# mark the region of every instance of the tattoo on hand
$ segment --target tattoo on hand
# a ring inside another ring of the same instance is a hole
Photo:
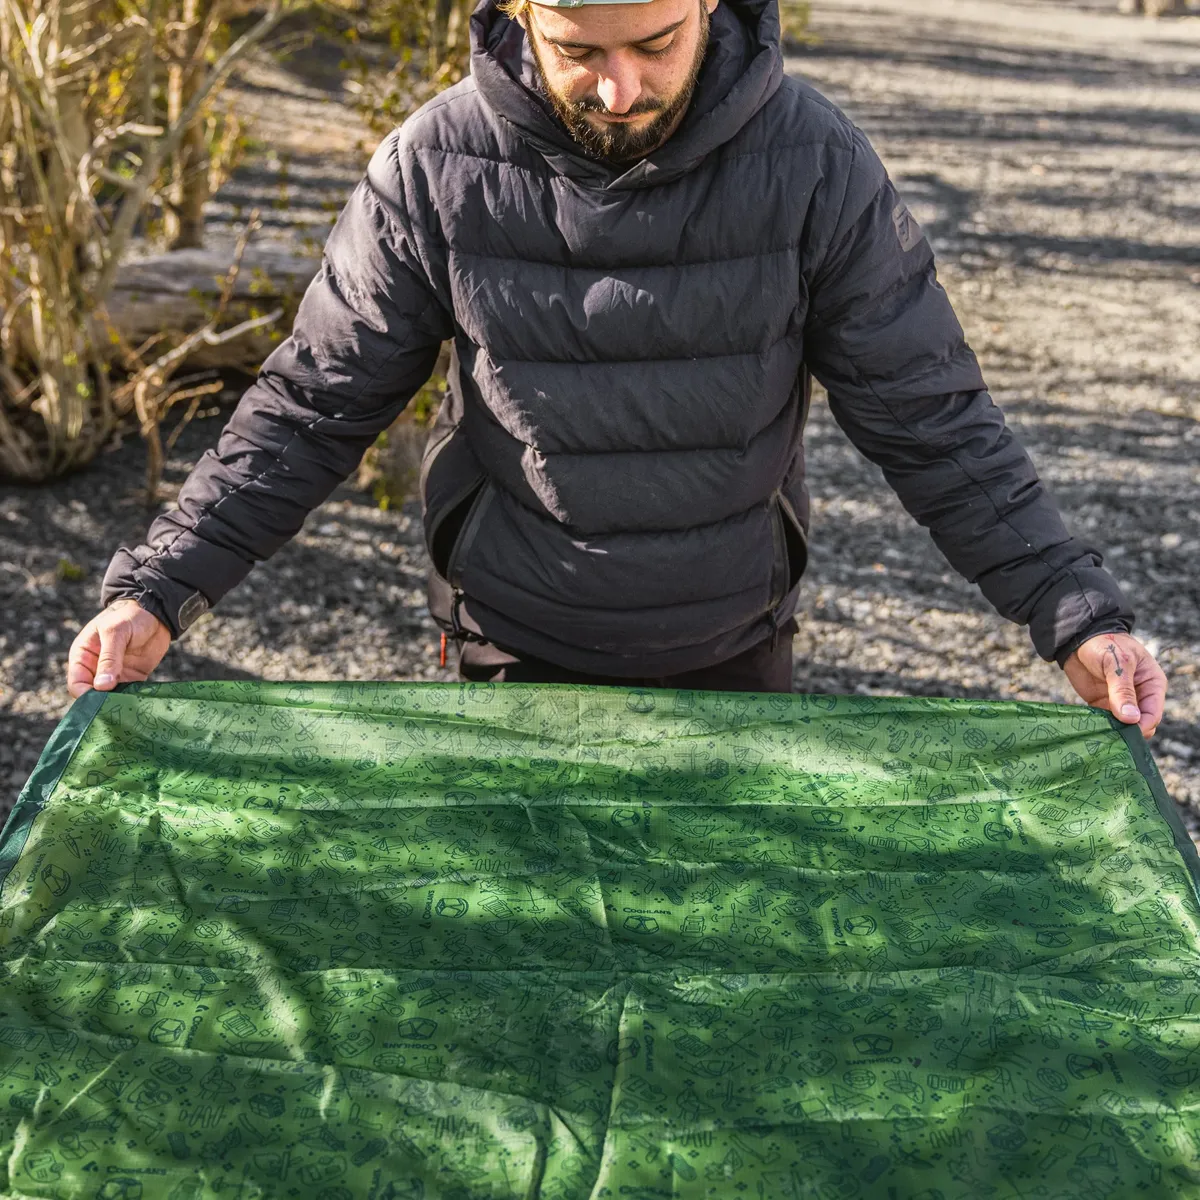
[[[1122,667],[1119,653],[1115,644],[1110,641],[1105,651],[1105,655],[1111,655],[1114,663],[1114,674],[1118,677],[1123,676],[1124,672]]]

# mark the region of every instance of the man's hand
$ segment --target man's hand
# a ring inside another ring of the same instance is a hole
[[[1145,738],[1153,736],[1162,717],[1167,686],[1166,676],[1145,646],[1131,635],[1123,633],[1105,633],[1086,640],[1064,665],[1064,671],[1075,690],[1088,704],[1108,710],[1126,724],[1138,723]]]
[[[115,601],[96,616],[79,632],[70,649],[67,671],[67,687],[72,696],[78,698],[90,688],[103,691],[111,690],[118,683],[144,680],[157,667],[169,648],[171,637],[168,627],[129,598]]]

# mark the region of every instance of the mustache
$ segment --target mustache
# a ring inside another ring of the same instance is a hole
[[[647,98],[636,101],[622,114],[613,114],[598,96],[585,96],[569,103],[570,107],[580,113],[597,113],[603,115],[619,115],[623,116],[659,112],[663,110],[665,106],[662,100]]]

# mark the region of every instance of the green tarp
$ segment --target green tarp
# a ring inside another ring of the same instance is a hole
[[[460,1200],[710,1197],[929,1200],[1200,1196],[1200,866],[1140,738],[1096,710],[1054,705],[698,693],[565,687],[234,683],[144,685],[79,700],[53,736],[7,827],[0,850],[0,1193],[15,1197]]]

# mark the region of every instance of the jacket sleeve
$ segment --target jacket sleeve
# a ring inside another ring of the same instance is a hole
[[[272,352],[226,424],[216,447],[203,455],[180,490],[177,509],[156,517],[142,546],[118,549],[101,588],[103,604],[127,595],[165,622],[175,636],[301,529],[305,516],[350,475],[378,434],[388,427],[432,373],[441,342],[452,334],[451,320],[428,279],[408,217],[407,186],[397,150],[397,130],[382,143],[330,233],[319,270],[302,298],[291,335]]]
[[[925,528],[954,569],[975,584],[1003,617],[1028,626],[1038,654],[1062,663],[1088,635],[1132,627],[1133,612],[1096,550],[1071,537],[1030,459],[986,391],[980,369],[936,275],[932,251],[861,131],[855,130],[850,168],[834,214],[823,224],[832,231],[806,279],[810,306],[805,333],[809,369],[827,388],[833,417],[859,450],[879,467],[909,513]]]

